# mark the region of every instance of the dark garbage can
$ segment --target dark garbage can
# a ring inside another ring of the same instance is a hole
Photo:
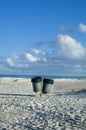
[[[33,90],[34,92],[38,92],[42,91],[42,83],[43,85],[42,81],[42,77],[35,77],[31,79],[31,81],[33,85]]]
[[[43,82],[43,86],[42,91],[44,93],[49,93],[52,87],[53,87],[54,81],[55,80],[49,79],[44,78]]]

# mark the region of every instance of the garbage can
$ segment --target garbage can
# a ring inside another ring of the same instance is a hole
[[[33,90],[34,92],[38,92],[42,91],[42,83],[43,85],[42,81],[42,77],[35,77],[31,79],[32,84],[33,86]]]
[[[51,88],[53,87],[54,81],[55,80],[49,79],[44,78],[43,83],[42,93],[46,93],[45,94],[50,92]]]

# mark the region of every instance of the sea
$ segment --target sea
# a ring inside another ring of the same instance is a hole
[[[40,77],[40,76],[46,78],[59,79],[86,79],[86,76],[64,76],[50,75],[20,75],[6,74],[0,74],[0,78],[27,78]]]

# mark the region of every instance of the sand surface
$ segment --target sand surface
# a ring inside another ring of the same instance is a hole
[[[52,90],[51,93],[44,95],[43,93],[42,97],[41,97],[33,92],[31,81],[30,79],[14,78],[0,78],[0,130],[86,130],[86,81],[85,79],[81,80],[72,80],[56,79],[54,80],[55,82]]]

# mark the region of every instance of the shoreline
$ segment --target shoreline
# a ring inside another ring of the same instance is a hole
[[[19,75],[11,74],[13,75],[9,74],[0,74],[0,78],[29,78],[38,77],[42,77],[54,79],[86,79],[86,76],[77,76],[79,75],[73,76],[68,76],[54,75]]]

